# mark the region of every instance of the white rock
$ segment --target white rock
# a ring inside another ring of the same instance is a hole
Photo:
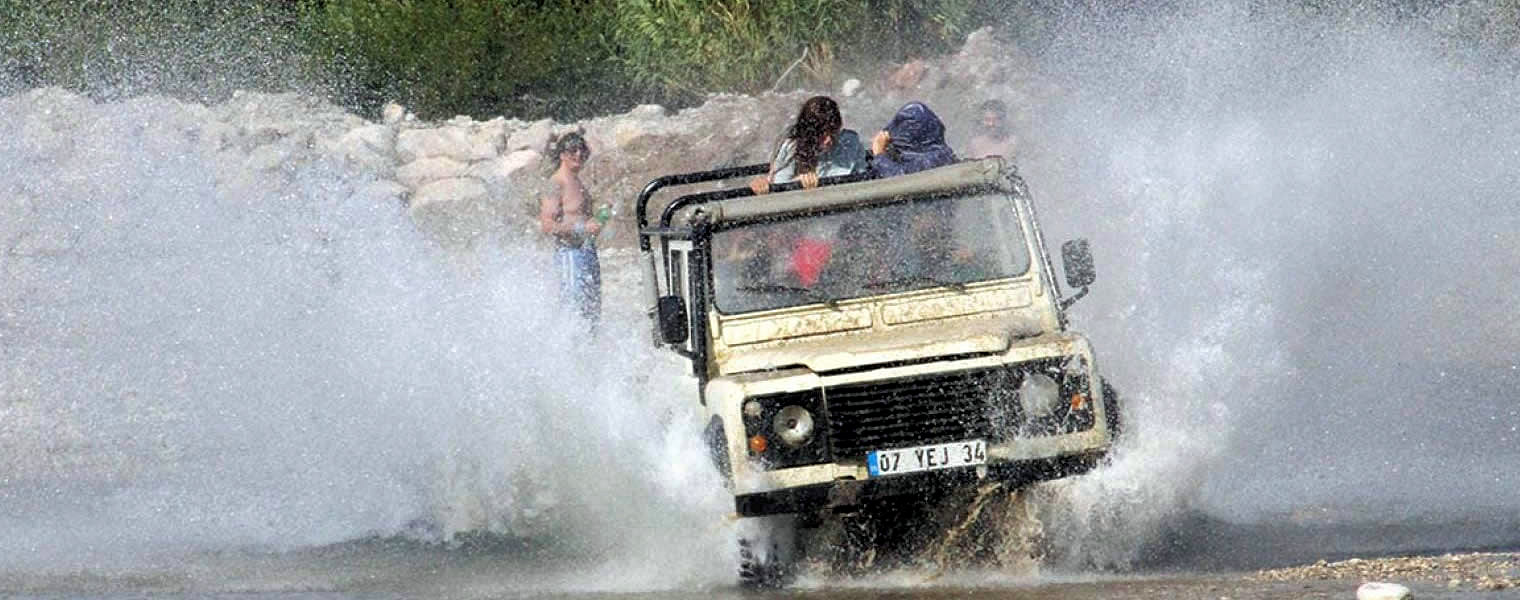
[[[553,121],[549,119],[543,119],[533,123],[524,129],[513,133],[507,141],[506,147],[507,151],[525,150],[544,151],[553,132]]]
[[[542,164],[543,157],[539,152],[532,150],[519,150],[503,156],[497,164],[499,175],[504,178],[509,178],[526,169],[529,174],[535,168]]]
[[[501,225],[501,219],[498,206],[492,202],[487,186],[477,178],[460,177],[437,181],[426,185],[411,197],[409,213],[415,223],[423,230],[440,240],[450,243],[466,243]]]
[[[23,118],[20,129],[19,142],[23,152],[41,159],[52,160],[61,160],[74,153],[75,138],[71,134],[54,128],[48,121],[33,114]]]
[[[502,177],[499,172],[498,166],[500,159],[494,159],[474,162],[468,164],[463,176],[478,179],[482,181],[489,187],[497,185],[501,183]]]
[[[359,187],[350,195],[350,199],[373,204],[388,204],[399,203],[410,194],[410,190],[405,186],[395,181],[383,180],[377,180]]]
[[[419,159],[403,165],[396,169],[395,179],[409,188],[416,189],[434,181],[464,176],[470,164],[447,157],[432,157]]]
[[[667,109],[661,105],[655,104],[643,104],[635,107],[628,112],[628,116],[639,118],[660,118],[667,116]]]
[[[325,154],[360,166],[371,171],[387,171],[394,166],[392,156],[395,138],[395,131],[389,127],[377,124],[368,124],[348,131],[335,140],[319,140],[318,146]]]
[[[445,157],[467,162],[495,157],[498,152],[496,142],[490,139],[473,137],[467,127],[445,126],[437,128],[412,129],[401,131],[397,136],[396,151],[402,162],[408,162],[422,158]]]
[[[83,96],[59,87],[42,87],[12,97],[22,105],[16,114],[26,114],[55,115],[61,118],[67,118],[71,115],[80,114],[93,107],[94,102]]]
[[[840,95],[844,97],[853,97],[859,90],[862,86],[862,82],[858,79],[852,78],[845,81],[842,85],[840,91]]]
[[[504,118],[498,117],[487,121],[474,124],[472,129],[477,137],[493,138],[492,143],[498,147],[504,146],[509,126],[507,121]]]
[[[1357,600],[1409,600],[1413,598],[1411,590],[1403,585],[1379,582],[1370,582],[1364,584],[1357,589],[1356,596]]]
[[[395,131],[385,126],[372,124],[363,126],[350,130],[339,139],[339,143],[345,146],[363,145],[375,151],[386,152],[392,150],[396,137]]]
[[[248,123],[242,127],[242,135],[252,140],[256,144],[263,144],[297,135],[303,132],[309,132],[310,128],[303,123],[293,120],[284,119],[280,120],[264,120]]]
[[[486,125],[473,128],[470,134],[470,155],[468,159],[474,161],[495,158],[500,154],[505,142],[505,136],[504,127],[500,125]]]
[[[272,143],[257,147],[250,153],[244,163],[245,168],[255,172],[276,170],[290,160],[290,153],[283,144]]]
[[[465,177],[457,177],[435,181],[423,186],[413,195],[411,205],[414,212],[423,209],[431,210],[440,209],[452,210],[458,207],[468,208],[468,205],[483,202],[488,198],[489,194],[485,184],[478,179]]]
[[[520,150],[498,158],[472,163],[465,175],[479,178],[493,185],[500,184],[515,176],[544,177],[534,169],[542,163],[542,158],[540,154],[531,150]]]
[[[648,122],[634,119],[619,120],[613,127],[611,134],[611,145],[620,148],[629,146],[638,140],[652,133]],[[593,152],[597,151],[597,144],[593,144]],[[601,134],[593,137],[601,138]],[[594,140],[588,140],[589,144]]]
[[[334,116],[344,114],[342,110],[316,96],[305,96],[294,93],[272,93],[246,92],[218,106],[217,110],[226,121],[240,123],[254,123],[288,121],[293,118],[308,118]]]
[[[382,122],[388,125],[393,125],[401,122],[406,115],[406,111],[403,106],[395,102],[388,102],[382,109]]]
[[[238,133],[237,128],[224,122],[214,120],[203,123],[194,135],[200,140],[200,151],[210,154],[223,150],[231,146]]]

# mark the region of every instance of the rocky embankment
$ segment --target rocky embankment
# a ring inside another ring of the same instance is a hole
[[[1441,584],[1452,590],[1511,591],[1520,590],[1520,554],[1508,553],[1467,553],[1432,556],[1394,557],[1370,559],[1355,558],[1333,562],[1322,560],[1310,565],[1259,571],[1250,578],[1259,582],[1288,582],[1318,580],[1352,580],[1409,583]]]
[[[149,96],[102,103],[59,89],[38,89],[0,99],[0,112],[18,133],[11,141],[22,161],[93,170],[86,137],[99,134],[90,114],[141,114],[141,129],[127,134],[173,138],[181,147],[188,142],[215,173],[217,187],[234,191],[240,186],[279,187],[284,194],[304,194],[297,174],[328,167],[359,183],[344,191],[368,201],[402,203],[420,226],[444,240],[464,244],[504,228],[508,236],[530,235],[536,199],[546,172],[544,150],[552,134],[582,129],[595,151],[584,176],[597,200],[612,203],[618,216],[608,246],[625,246],[633,241],[631,201],[645,182],[661,174],[761,162],[803,98],[814,93],[831,93],[841,100],[848,127],[868,133],[882,126],[900,102],[926,100],[948,121],[952,143],[968,137],[975,126],[975,105],[986,98],[1001,98],[1011,106],[1014,129],[1027,128],[1032,104],[1052,99],[1054,87],[1037,75],[1030,60],[985,30],[972,34],[957,54],[912,62],[844,82],[840,89],[785,92],[758,97],[715,95],[699,106],[674,112],[657,105],[642,105],[625,113],[570,123],[497,117],[484,120],[462,116],[442,122],[419,121],[398,104],[387,105],[378,121],[368,120],[319,99],[290,94],[243,93],[211,106]],[[52,243],[27,229],[28,207],[60,195],[54,186],[37,182],[11,190],[0,241],[12,256],[47,250]]]

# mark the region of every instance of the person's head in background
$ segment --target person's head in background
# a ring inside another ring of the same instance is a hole
[[[996,138],[1002,138],[1008,136],[1007,119],[1007,105],[1000,100],[990,98],[979,105],[980,117],[980,122],[986,134]]]

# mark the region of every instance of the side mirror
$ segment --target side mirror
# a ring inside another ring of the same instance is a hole
[[[661,341],[666,344],[680,344],[686,342],[689,336],[687,311],[681,298],[673,295],[659,297],[657,301],[657,316]]]
[[[1065,270],[1067,285],[1072,288],[1084,288],[1092,284],[1096,277],[1093,259],[1086,239],[1074,239],[1063,243],[1062,248],[1063,265]]]

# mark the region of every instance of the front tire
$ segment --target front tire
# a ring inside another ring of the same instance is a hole
[[[739,562],[738,579],[741,587],[761,589],[779,589],[795,580],[796,551],[797,546],[795,518],[790,516],[751,518],[749,523],[742,524],[739,539]]]

